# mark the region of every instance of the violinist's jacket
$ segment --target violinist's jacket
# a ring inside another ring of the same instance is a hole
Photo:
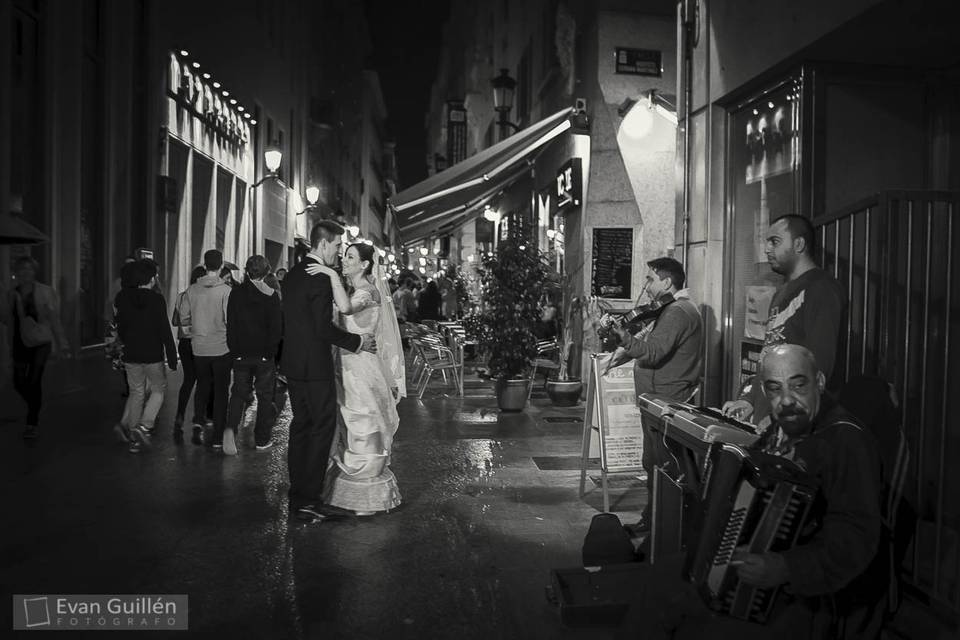
[[[678,401],[686,401],[699,383],[701,372],[703,345],[702,321],[699,311],[690,298],[688,289],[682,289],[674,294],[675,301],[665,306],[653,326],[623,340],[622,347],[629,356],[635,359],[634,377],[637,394],[652,393]]]

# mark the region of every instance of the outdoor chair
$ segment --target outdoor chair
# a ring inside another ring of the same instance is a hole
[[[452,351],[447,347],[414,339],[413,344],[421,363],[419,372],[415,377],[415,383],[418,388],[418,398],[422,399],[424,393],[434,372],[440,371],[446,382],[446,371],[450,370],[458,394],[462,396],[463,390],[456,359]]]
[[[528,400],[530,399],[538,370],[544,370],[544,384],[545,386],[551,371],[558,371],[560,367],[558,360],[560,349],[559,343],[556,339],[538,340],[537,347],[537,356],[534,360],[528,391]],[[553,354],[550,358],[546,357],[549,354]]]

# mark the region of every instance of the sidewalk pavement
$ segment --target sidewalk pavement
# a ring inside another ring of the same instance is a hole
[[[584,638],[607,638],[610,631],[566,629],[544,595],[551,568],[580,566],[580,549],[591,518],[600,510],[600,492],[589,480],[586,498],[577,497],[583,408],[555,409],[539,389],[525,412],[511,414],[498,412],[491,383],[468,377],[464,399],[436,380],[422,401],[408,397],[399,404],[401,422],[392,457],[403,500],[401,507],[388,514],[306,526],[288,518],[286,499],[286,449],[289,407],[274,432],[281,445],[263,453],[244,448],[232,459],[191,444],[174,445],[170,427],[180,372],[170,377],[170,392],[160,413],[154,451],[133,455],[113,439],[111,428],[122,410],[119,376],[102,357],[89,357],[50,366],[38,441],[25,444],[16,421],[24,410],[8,389],[0,392],[0,454],[7,519],[2,534],[2,573],[7,597],[15,593],[189,594],[191,633],[246,638]],[[646,497],[639,481],[625,478],[613,495],[613,508],[625,523],[636,519]],[[10,610],[1,607],[0,629],[11,629]]]

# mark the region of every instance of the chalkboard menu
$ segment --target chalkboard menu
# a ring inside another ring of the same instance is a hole
[[[633,228],[593,228],[592,257],[592,279],[591,289],[592,295],[608,298],[631,299],[633,260]]]

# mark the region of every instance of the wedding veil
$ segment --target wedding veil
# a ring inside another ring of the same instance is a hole
[[[396,400],[406,396],[405,368],[403,352],[398,322],[383,265],[377,264],[375,268],[375,284],[380,296],[381,314],[375,336],[378,354],[387,380],[397,387],[398,394]]]

